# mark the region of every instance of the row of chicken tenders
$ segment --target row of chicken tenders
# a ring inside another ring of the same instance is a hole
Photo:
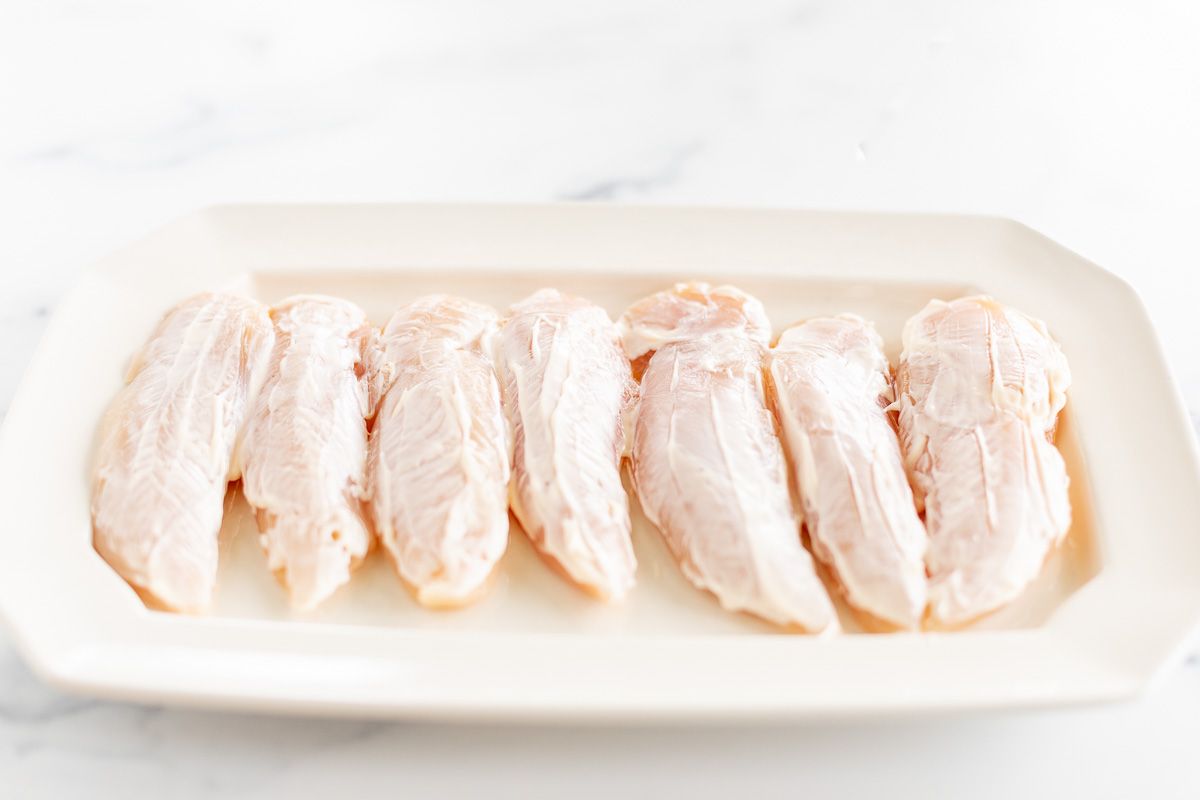
[[[128,380],[103,422],[92,503],[95,548],[128,582],[162,608],[193,612],[209,606],[217,583],[218,541],[228,483],[237,480],[256,517],[267,562],[298,608],[312,608],[342,585],[378,539],[418,602],[431,607],[461,606],[480,595],[506,550],[509,508],[542,556],[565,577],[599,599],[617,601],[634,589],[636,568],[628,499],[620,473],[627,457],[640,508],[660,532],[684,575],[729,610],[749,613],[786,628],[816,633],[839,629],[828,585],[874,627],[959,626],[1016,598],[1069,528],[1068,475],[1052,439],[1070,380],[1065,357],[1042,323],[984,297],[931,302],[907,323],[895,373],[871,324],[852,315],[812,319],[785,329],[775,342],[762,303],[734,287],[678,284],[635,304],[614,324],[602,307],[548,288],[513,305],[502,317],[485,305],[446,295],[424,297],[404,307],[379,331],[353,303],[326,296],[297,296],[270,307],[230,294],[197,295],[169,311],[131,365]]]

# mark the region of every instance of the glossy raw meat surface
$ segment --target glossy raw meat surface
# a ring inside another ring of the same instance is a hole
[[[926,561],[930,575],[930,605],[934,620],[951,625],[967,622],[1014,599],[1039,572],[1050,549],[1061,540],[1071,523],[1067,475],[1062,458],[1051,441],[1059,411],[1063,408],[1070,379],[1066,358],[1041,323],[985,297],[969,297],[947,303],[935,300],[906,324],[897,383],[901,440],[919,502],[923,502],[930,542]]]
[[[217,577],[219,531],[227,482],[237,477],[239,467],[231,461],[251,395],[271,347],[273,332],[265,307],[241,297],[207,293],[186,300],[167,313],[129,368],[127,383],[110,408],[101,431],[92,501],[95,548],[125,579],[161,605],[176,611],[200,611],[210,605]]]
[[[813,319],[785,330],[769,356],[769,369],[776,406],[814,553],[829,566],[851,605],[890,625],[905,628],[918,627],[925,608],[926,580],[924,561],[926,537],[903,466],[897,435],[886,409],[894,399],[891,372],[880,337],[869,323],[850,315]]]
[[[497,360],[507,414],[513,433],[513,472],[510,496],[513,511],[539,552],[588,592],[602,599],[619,599],[633,587],[636,564],[632,546],[628,501],[619,472],[625,446],[623,418],[636,393],[629,366],[620,349],[615,328],[603,309],[584,300],[545,288],[511,307],[500,333]]]
[[[373,539],[361,513],[366,484],[367,418],[371,412],[368,365],[374,361],[372,332],[361,309],[348,301],[320,296],[296,296],[271,308],[276,335],[268,377],[252,412],[242,448],[243,493],[255,509],[268,564],[288,590],[294,607],[311,609],[349,579],[351,571],[368,551]]]
[[[837,628],[836,614],[800,537],[799,525],[790,500],[785,459],[764,394],[763,353],[769,339],[769,325],[760,302],[731,287],[711,288],[705,284],[683,284],[634,304],[619,321],[628,358],[645,363],[632,448],[633,477],[644,512],[661,531],[685,575],[698,587],[710,591],[727,610],[748,612],[781,625],[817,632]]]
[[[479,594],[505,550],[508,537],[509,440],[491,353],[498,317],[491,307],[454,297],[438,295],[420,298],[394,315],[381,335],[382,372],[391,376],[372,429],[369,458],[370,506],[374,525],[402,580],[422,604],[439,607],[463,605]]]

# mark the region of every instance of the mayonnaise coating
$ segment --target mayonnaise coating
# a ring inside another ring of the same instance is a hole
[[[1040,571],[1047,554],[1065,535],[1071,519],[1065,462],[1051,441],[1059,413],[1065,405],[1070,376],[1066,358],[1042,323],[986,297],[969,297],[947,302],[934,300],[906,323],[897,384],[901,441],[918,502],[924,506],[930,543],[926,558],[930,579],[929,595],[932,618],[947,625],[962,624],[1013,600]]]
[[[624,451],[624,417],[636,394],[628,363],[620,350],[615,328],[604,310],[585,300],[545,288],[510,307],[498,339],[497,361],[506,411],[513,433],[513,470],[510,497],[512,510],[538,550],[585,590],[601,599],[620,599],[633,587],[636,568],[627,498],[619,473]]]
[[[370,369],[374,335],[361,308],[341,299],[313,295],[291,297],[270,309],[276,335],[269,373],[253,409],[242,446],[243,494],[255,510],[268,565],[288,590],[293,605],[299,609],[311,609],[348,581],[352,570],[368,551],[373,540],[363,517],[367,439],[366,419],[371,415]]]
[[[764,394],[763,359],[771,328],[760,303],[738,289],[685,283],[640,301],[626,312],[619,324],[628,357],[633,360],[649,358],[642,375],[632,451],[633,480],[645,515],[658,527],[686,577],[698,587],[712,593],[726,610],[748,612],[775,623],[815,632],[836,630],[836,613],[801,539],[789,492],[785,459]]]
[[[919,626],[926,602],[925,535],[903,465],[897,435],[886,409],[894,399],[891,372],[879,335],[870,324],[852,314],[810,320],[785,330],[769,356],[769,370],[775,401],[814,553],[830,568],[852,606],[892,626],[911,629]]]
[[[505,551],[508,537],[509,438],[491,353],[498,314],[490,307],[452,296],[436,295],[418,299],[394,314],[380,336],[381,371],[390,377],[371,432],[369,463],[370,508],[374,526],[400,577],[421,604],[437,607],[459,606],[477,597]]]
[[[126,385],[114,401],[102,424],[92,503],[95,548],[127,581],[170,610],[195,612],[209,607],[217,580],[218,540],[227,482],[239,475],[233,454],[253,394],[271,348],[273,332],[266,308],[248,299],[224,294],[202,294],[185,300],[167,313],[130,366]]]

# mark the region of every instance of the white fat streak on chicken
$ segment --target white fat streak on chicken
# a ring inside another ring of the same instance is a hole
[[[785,331],[770,354],[770,376],[814,553],[833,570],[850,604],[874,617],[900,627],[916,627],[923,613],[926,599],[925,553],[926,537],[903,466],[898,438],[885,409],[893,400],[891,373],[880,337],[869,323],[850,315],[810,320]]]
[[[1063,538],[1071,522],[1065,464],[1050,440],[1070,382],[1067,360],[1042,323],[981,296],[949,302],[934,301],[906,324],[898,382],[901,435],[907,464],[918,498],[924,502],[930,545],[926,561],[931,576],[930,600],[933,616],[946,624],[959,624],[1013,600],[1039,572],[1049,550]]]
[[[628,502],[619,473],[625,445],[623,417],[637,392],[610,318],[600,307],[552,290],[542,290],[511,308],[499,336],[497,354],[505,407],[513,434],[513,474],[510,496],[513,511],[537,548],[552,559],[573,580],[603,599],[619,599],[633,586],[636,563],[632,547]]]
[[[284,301],[271,310],[277,336],[270,371],[258,396],[241,449],[245,498],[257,511],[269,568],[277,573],[288,588],[295,607],[312,608],[348,580],[351,570],[368,551],[372,539],[362,516],[367,448],[367,418],[373,412],[369,352],[373,336],[362,310],[348,301],[318,296],[299,296]]]
[[[508,529],[509,440],[491,353],[497,322],[496,311],[486,306],[450,296],[422,297],[394,315],[381,335],[382,368],[391,376],[371,434],[369,470],[372,517],[380,539],[392,557],[400,576],[423,604],[438,606],[462,604],[480,590],[506,549]]]
[[[837,630],[836,613],[801,541],[788,487],[786,465],[763,388],[763,354],[771,330],[760,302],[732,287],[710,287],[706,284],[682,284],[635,304],[619,321],[627,355],[634,360],[653,352],[642,378],[632,453],[635,486],[647,517],[658,526],[686,576],[697,586],[711,592],[728,610],[748,612],[778,624],[814,631]]]
[[[210,293],[188,299],[167,313],[131,363],[127,383],[104,419],[92,506],[96,547],[121,575],[171,610],[200,611],[210,604],[216,580],[219,530],[227,481],[238,476],[233,453],[255,383],[270,350],[273,334],[266,308],[245,298]]]

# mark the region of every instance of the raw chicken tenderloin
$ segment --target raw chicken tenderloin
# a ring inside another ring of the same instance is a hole
[[[382,370],[392,376],[372,429],[369,460],[370,507],[374,525],[401,578],[423,605],[442,607],[462,606],[479,594],[506,549],[508,533],[509,440],[490,348],[497,328],[497,313],[487,306],[441,294],[417,300],[394,315],[381,335]]]
[[[615,327],[603,309],[584,300],[545,288],[511,307],[499,337],[498,364],[505,407],[513,432],[513,471],[510,496],[513,511],[537,549],[586,591],[602,599],[621,599],[633,586],[636,563],[632,546],[628,500],[619,473],[625,447],[623,417],[636,393],[628,363],[621,352]]]
[[[1013,600],[1039,572],[1049,550],[1062,539],[1070,524],[1068,481],[1063,460],[1051,441],[1058,412],[1064,407],[1070,379],[1066,358],[1041,323],[985,297],[971,297],[948,302],[932,301],[905,325],[901,361],[897,379],[900,432],[906,461],[919,503],[923,501],[930,542],[926,562],[930,577],[930,603],[933,619],[947,625],[961,624]]]
[[[750,613],[780,625],[818,632],[837,629],[836,613],[801,539],[789,492],[785,459],[764,394],[763,356],[771,331],[760,302],[732,287],[711,288],[705,284],[682,284],[634,304],[619,321],[627,355],[638,364],[645,364],[633,438],[632,463],[635,486],[646,516],[659,528],[688,580],[713,593],[725,609]]]
[[[287,588],[295,608],[311,609],[349,580],[351,571],[368,551],[372,540],[362,515],[368,442],[366,420],[370,413],[367,365],[371,360],[372,332],[361,309],[348,301],[320,296],[297,296],[284,301],[270,310],[276,333],[269,374],[252,413],[243,443],[243,494],[255,510],[268,565]]]
[[[232,457],[256,382],[262,376],[274,333],[265,307],[241,297],[206,293],[189,299],[168,312],[130,366],[126,385],[107,414],[101,432],[92,504],[95,549],[131,584],[166,608],[178,611],[200,612],[210,604],[216,581],[219,532],[227,483],[239,475]]]
[[[852,606],[889,625],[909,629],[918,627],[926,605],[925,534],[903,466],[898,438],[887,409],[894,395],[891,373],[881,339],[872,326],[858,317],[845,315],[811,320],[787,329],[769,354],[769,373],[776,405],[814,553],[828,565]]]

